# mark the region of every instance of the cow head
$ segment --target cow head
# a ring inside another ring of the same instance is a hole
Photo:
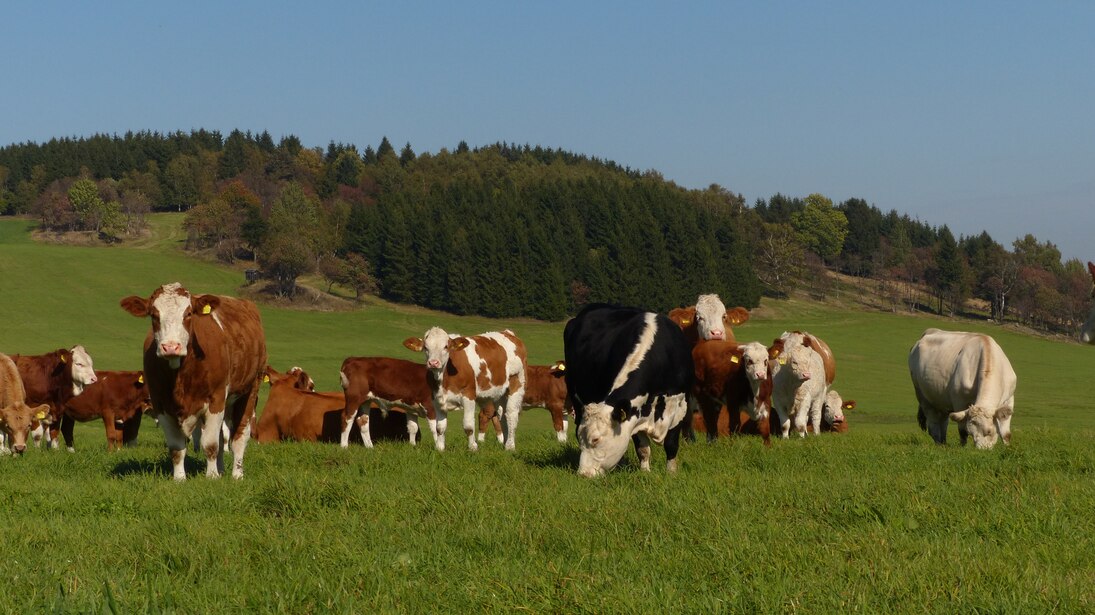
[[[583,419],[577,430],[577,435],[580,451],[578,474],[592,478],[603,474],[614,467],[622,458],[627,450],[631,435],[638,421],[637,417],[627,417],[625,413],[605,403],[592,403],[585,406]]]
[[[741,358],[747,377],[754,386],[758,383],[768,378],[768,369],[769,349],[759,342],[750,342],[739,347]]]
[[[62,350],[60,357],[62,362],[70,366],[73,388],[73,395],[80,395],[86,386],[97,381],[97,377],[94,371],[92,358],[80,344],[68,350]]]
[[[264,376],[263,381],[273,386],[283,382],[288,382],[292,388],[303,391],[314,392],[315,388],[313,379],[300,367],[294,366],[284,373],[279,372],[270,366],[267,366],[264,371]]]
[[[815,351],[805,346],[794,346],[786,356],[786,367],[790,368],[793,375],[799,380],[804,382],[810,380],[811,378],[824,377],[823,371],[819,373],[817,369],[820,359]]]
[[[439,327],[431,327],[422,338],[408,338],[402,343],[405,347],[413,351],[425,353],[426,359],[426,366],[428,370],[439,371],[448,363],[451,352],[457,351],[466,347],[470,343],[467,338],[459,336],[451,336]]]
[[[141,395],[140,401],[139,412],[142,414],[150,412],[152,407],[151,400],[148,388],[146,384],[144,376],[142,372],[138,372],[137,377],[133,380],[132,385]]]
[[[726,308],[717,295],[713,294],[699,295],[695,308],[695,321],[699,337],[704,340],[726,340],[726,327],[728,320]]]
[[[549,370],[551,375],[556,378],[561,378],[565,377],[566,369],[566,362],[562,360],[558,360],[550,366]]]
[[[27,438],[31,431],[33,421],[37,420],[44,425],[51,423],[50,408],[48,404],[43,404],[36,407],[31,407],[21,401],[17,401],[9,406],[0,408],[0,429],[11,443],[11,452],[16,455],[21,455],[27,449]]]
[[[1010,442],[1010,422],[1012,410],[1006,407],[995,409],[971,406],[967,409],[959,412],[954,412],[949,415],[951,420],[959,423],[960,433],[972,436],[975,446],[979,449],[991,449],[996,443],[998,438],[1002,438],[1006,444]]]
[[[212,295],[193,295],[178,282],[161,286],[147,299],[135,296],[126,297],[119,302],[124,310],[137,317],[151,316],[154,346],[157,357],[165,359],[173,369],[177,369],[189,351],[195,313],[199,316],[211,314],[219,305],[219,297]]]
[[[842,423],[846,420],[844,414],[845,411],[855,407],[855,401],[851,400],[845,401],[836,390],[830,390],[827,394],[822,409],[822,419],[826,424],[835,425]]]

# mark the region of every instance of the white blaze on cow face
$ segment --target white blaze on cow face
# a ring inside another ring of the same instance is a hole
[[[822,418],[824,422],[833,425],[844,422],[845,418],[843,412],[844,401],[840,394],[834,390],[830,390],[827,394],[823,409]]]
[[[581,453],[578,472],[581,476],[592,478],[603,474],[614,467],[622,458],[627,450],[633,428],[638,421],[637,417],[633,417],[621,423],[612,419],[613,408],[603,403],[591,403],[586,406],[582,422],[577,431],[577,437]]]
[[[97,380],[93,367],[93,362],[90,356],[80,344],[71,349],[69,353],[72,364],[73,395],[80,395],[83,391],[85,386],[96,382]]]
[[[819,376],[823,377],[823,374],[815,373],[814,367],[816,367],[813,359],[816,354],[812,349],[804,346],[795,346],[788,354],[787,361],[787,365],[792,371],[796,378],[802,381],[806,381]]]
[[[951,420],[959,423],[961,431],[967,432],[973,439],[974,445],[979,449],[992,449],[996,443],[999,436],[1003,436],[1006,443],[1010,440],[1010,428],[1000,427],[998,432],[998,425],[1009,424],[1011,412],[1008,408],[992,409],[983,408],[976,406],[972,406],[967,409],[949,414]]]
[[[768,349],[762,344],[758,342],[751,342],[740,346],[742,353],[742,361],[746,374],[755,390],[756,384],[768,378]]]
[[[726,338],[725,331],[726,308],[717,295],[713,294],[699,295],[696,306],[695,317],[698,334],[702,340],[722,340]]]
[[[168,359],[172,367],[177,367],[179,360],[187,355],[190,335],[188,327],[192,314],[191,294],[178,283],[163,285],[160,293],[152,302],[150,311],[153,327],[157,357]]]

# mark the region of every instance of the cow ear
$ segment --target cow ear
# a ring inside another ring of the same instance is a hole
[[[727,315],[730,319],[732,325],[736,326],[744,323],[748,321],[750,317],[750,313],[744,307],[735,307],[727,312]]]
[[[843,405],[842,408],[845,410],[850,410],[855,409],[856,405],[856,401],[854,400],[846,400]]]
[[[627,413],[625,409],[621,408],[613,408],[611,415],[612,420],[621,423],[627,420]]]
[[[52,424],[52,417],[50,411],[50,406],[47,404],[43,404],[33,409],[33,414],[35,419],[39,420],[40,423],[45,424]]]
[[[121,299],[120,304],[121,308],[136,317],[145,317],[149,315],[148,308],[148,300],[144,298],[136,296],[131,296]]]
[[[215,295],[207,295],[209,294],[192,297],[191,302],[192,308],[195,312],[203,314],[209,314],[214,310],[218,308],[220,303],[220,298]]]
[[[959,412],[953,412],[949,414],[950,419],[955,422],[962,422],[967,418],[968,414],[968,410],[964,410]]]
[[[403,346],[415,352],[419,352],[423,350],[424,343],[422,338],[414,337],[408,337],[403,342]]]
[[[996,410],[994,414],[994,418],[1001,420],[1005,419],[1013,415],[1013,409],[1006,407],[1001,407]]]
[[[448,345],[449,351],[457,351],[461,350],[469,345],[470,341],[465,337],[458,337],[450,340]]]
[[[565,374],[566,366],[565,361],[557,360],[550,368],[550,372],[556,377],[561,377]]]

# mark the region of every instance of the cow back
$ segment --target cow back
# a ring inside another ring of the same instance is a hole
[[[105,409],[114,409],[114,419],[124,421],[130,419],[139,412],[148,396],[147,388],[143,383],[140,371],[118,371],[100,370],[97,374],[99,380],[86,386],[81,395],[72,397],[64,404],[65,413],[78,420],[84,421],[102,416]]]
[[[8,356],[0,353],[0,408],[11,406],[18,402],[25,402],[26,398],[24,386],[17,367],[14,361]]]

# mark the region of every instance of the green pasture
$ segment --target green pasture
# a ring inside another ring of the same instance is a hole
[[[680,473],[668,476],[659,450],[651,474],[638,473],[632,454],[605,479],[590,481],[576,476],[577,445],[555,443],[546,412],[534,410],[523,415],[515,454],[491,441],[476,454],[467,452],[458,416],[451,417],[447,451],[382,442],[376,449],[293,443],[249,446],[243,481],[203,479],[204,462],[191,454],[186,484],[172,482],[161,433],[148,421],[136,447],[107,454],[101,424],[78,425],[75,452],[32,450],[20,459],[0,458],[0,512],[3,516],[0,612],[452,612],[457,611],[526,612],[1092,612],[1095,608],[1095,423],[1091,378],[1095,349],[962,322],[849,310],[807,301],[766,301],[762,314],[734,330],[739,340],[769,341],[786,329],[806,329],[827,340],[838,360],[836,388],[859,403],[847,435],[775,442],[767,451],[754,437],[682,446]],[[81,343],[89,350],[98,369],[138,369],[147,323],[120,310],[118,300],[178,280],[193,291],[236,294],[243,270],[197,261],[182,253],[179,215],[152,216],[153,236],[128,246],[78,247],[33,242],[27,220],[0,219],[0,353],[37,353]],[[999,340],[1019,376],[1013,444],[990,451],[935,446],[917,427],[906,363],[908,348],[929,327],[983,330]],[[261,306],[273,366],[302,365],[324,390],[337,390],[339,364],[346,356],[380,354],[419,360],[400,341],[435,324],[466,333],[510,327],[525,339],[532,363],[547,363],[562,356],[561,324],[465,318],[373,301],[354,311],[316,312]]]

